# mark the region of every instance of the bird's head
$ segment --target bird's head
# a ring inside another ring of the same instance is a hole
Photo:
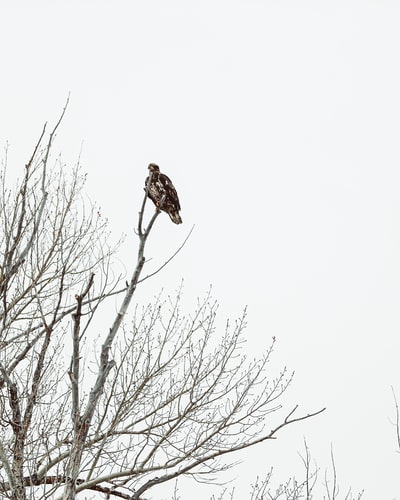
[[[148,167],[148,168],[150,172],[151,173],[155,172],[159,172],[160,171],[159,166],[153,163],[150,163]]]

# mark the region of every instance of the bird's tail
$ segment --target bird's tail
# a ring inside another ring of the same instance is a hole
[[[179,211],[169,211],[168,213],[172,221],[176,224],[181,224],[182,222],[182,220],[178,212]]]

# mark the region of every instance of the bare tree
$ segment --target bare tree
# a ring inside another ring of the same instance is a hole
[[[18,500],[33,498],[73,499],[82,492],[97,492],[110,497],[138,500],[154,486],[184,475],[204,480],[230,467],[229,456],[239,450],[276,438],[278,431],[291,424],[318,414],[323,410],[297,416],[297,406],[283,412],[280,401],[292,378],[284,369],[275,377],[269,375],[267,367],[274,345],[259,359],[249,360],[242,350],[246,313],[219,333],[216,328],[217,305],[209,293],[199,301],[191,314],[182,314],[180,293],[174,298],[159,298],[144,309],[134,306],[131,319],[126,316],[138,284],[156,273],[151,271],[143,278],[146,242],[160,212],[157,208],[145,226],[146,192],[138,216],[138,250],[130,281],[122,286],[120,277],[114,275],[111,258],[117,248],[108,246],[107,225],[95,207],[83,202],[82,189],[85,179],[78,164],[70,173],[59,160],[50,165],[53,142],[65,110],[59,121],[47,137],[45,127],[16,189],[7,188],[6,163],[1,172],[0,225],[0,426],[0,492],[3,497]],[[102,302],[111,296],[121,296],[121,307],[107,328],[103,317],[98,315]],[[93,342],[99,337],[101,346]]]
[[[395,412],[395,419],[393,425],[395,426],[396,432],[396,442],[397,450],[400,454],[400,411],[398,402],[394,387],[392,386],[391,388],[394,402]]]
[[[313,459],[306,441],[304,441],[304,452],[300,456],[303,466],[304,473],[301,478],[294,476],[277,486],[273,486],[273,469],[271,468],[266,475],[262,478],[257,477],[256,481],[252,484],[249,496],[249,500],[311,500],[315,499],[330,500],[361,500],[363,496],[363,491],[353,495],[351,488],[347,489],[342,495],[339,487],[336,467],[332,448],[330,453],[331,463],[329,469],[325,470],[323,481],[319,481],[320,469]],[[234,487],[230,491],[226,487],[218,497],[213,496],[210,500],[236,500]],[[173,500],[178,500],[177,493]]]

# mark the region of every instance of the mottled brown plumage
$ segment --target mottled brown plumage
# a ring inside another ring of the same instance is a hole
[[[175,224],[181,224],[182,220],[179,214],[181,208],[176,190],[168,176],[160,172],[158,165],[151,163],[148,168],[150,173],[149,177],[146,178],[145,187],[147,190],[148,197],[153,201],[157,208],[167,213]]]

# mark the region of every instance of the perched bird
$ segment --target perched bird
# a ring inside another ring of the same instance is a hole
[[[148,196],[153,202],[158,209],[168,213],[172,221],[176,224],[182,223],[182,220],[179,214],[181,208],[176,190],[168,176],[160,172],[159,166],[151,162],[148,167],[150,174],[146,179],[145,183],[145,187]]]

